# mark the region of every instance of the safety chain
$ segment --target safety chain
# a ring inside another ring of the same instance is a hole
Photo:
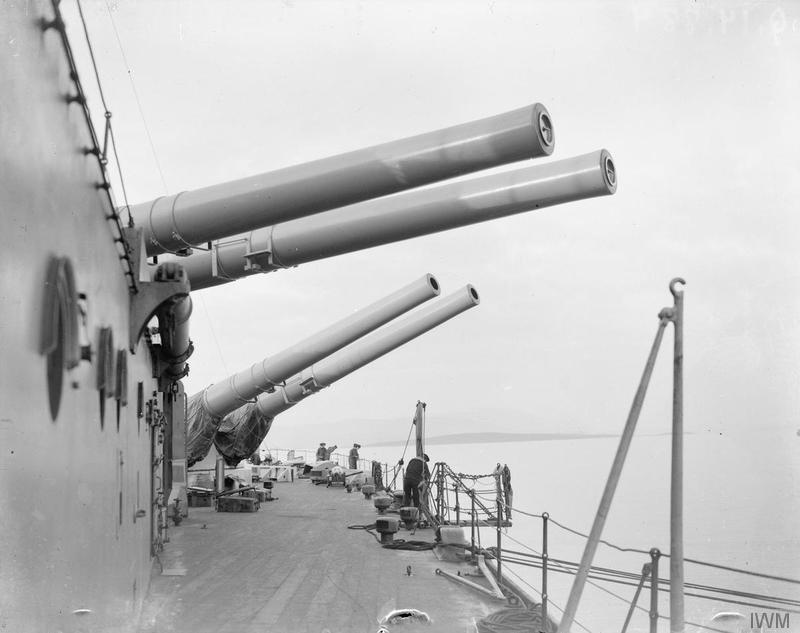
[[[472,475],[458,472],[460,473],[456,473],[457,476],[462,479],[476,480],[478,479],[493,478],[497,477],[498,473],[485,474],[481,475]]]

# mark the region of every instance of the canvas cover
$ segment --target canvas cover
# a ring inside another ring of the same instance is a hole
[[[210,449],[221,420],[220,418],[209,414],[202,405],[202,392],[189,397],[187,403],[186,440],[186,446],[187,468],[192,466],[206,457]]]
[[[251,456],[259,447],[270,428],[273,418],[262,414],[255,403],[250,403],[243,406],[223,418],[213,438],[214,444],[228,466],[235,466],[242,460]]]

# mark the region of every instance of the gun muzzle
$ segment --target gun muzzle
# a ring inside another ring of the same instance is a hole
[[[144,227],[147,256],[168,252],[179,252],[210,241],[450,178],[530,158],[549,155],[555,146],[551,117],[544,107],[539,103],[495,116],[246,178],[162,197],[132,206],[130,211],[137,224]]]
[[[585,155],[392,196],[337,209],[328,212],[259,230],[215,243],[210,252],[196,253],[181,260],[187,272],[194,291],[260,272],[267,272],[354,251],[551,206],[614,193],[618,184],[612,156],[604,149]]]

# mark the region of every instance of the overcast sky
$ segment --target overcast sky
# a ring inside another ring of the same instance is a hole
[[[490,430],[617,432],[622,427],[656,329],[659,309],[672,303],[667,284],[675,275],[686,278],[686,430],[694,432],[776,428],[797,443],[800,291],[797,246],[800,229],[800,117],[800,5],[791,3],[289,2],[83,2],[116,135],[126,187],[131,203],[233,179],[499,113],[539,101],[551,111],[557,137],[552,161],[607,147],[616,162],[619,185],[616,195],[557,207],[321,261],[195,293],[191,333],[196,349],[185,384],[190,394],[295,342],[429,272],[436,274],[446,295],[471,282],[481,294],[482,304],[352,375],[279,417],[273,430],[352,418],[410,418],[418,398],[428,403],[429,434],[436,435],[436,416],[492,421]],[[666,431],[670,425],[672,332],[668,332],[640,425],[644,432]],[[76,48],[85,62],[76,14],[67,12]],[[103,118],[99,99],[89,100],[96,120]]]

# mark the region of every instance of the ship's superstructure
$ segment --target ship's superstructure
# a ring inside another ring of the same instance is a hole
[[[147,292],[142,286],[118,218],[107,190],[107,178],[95,152],[100,148],[88,124],[58,18],[48,3],[3,4],[0,32],[7,49],[0,57],[2,165],[0,169],[3,227],[0,233],[0,293],[3,315],[0,324],[2,412],[2,466],[0,540],[4,553],[0,573],[0,620],[7,631],[77,631],[86,618],[120,629],[130,622],[148,587],[153,543],[159,530],[152,510],[158,493],[163,444],[163,391],[154,372],[151,339],[133,332],[132,308]]]

